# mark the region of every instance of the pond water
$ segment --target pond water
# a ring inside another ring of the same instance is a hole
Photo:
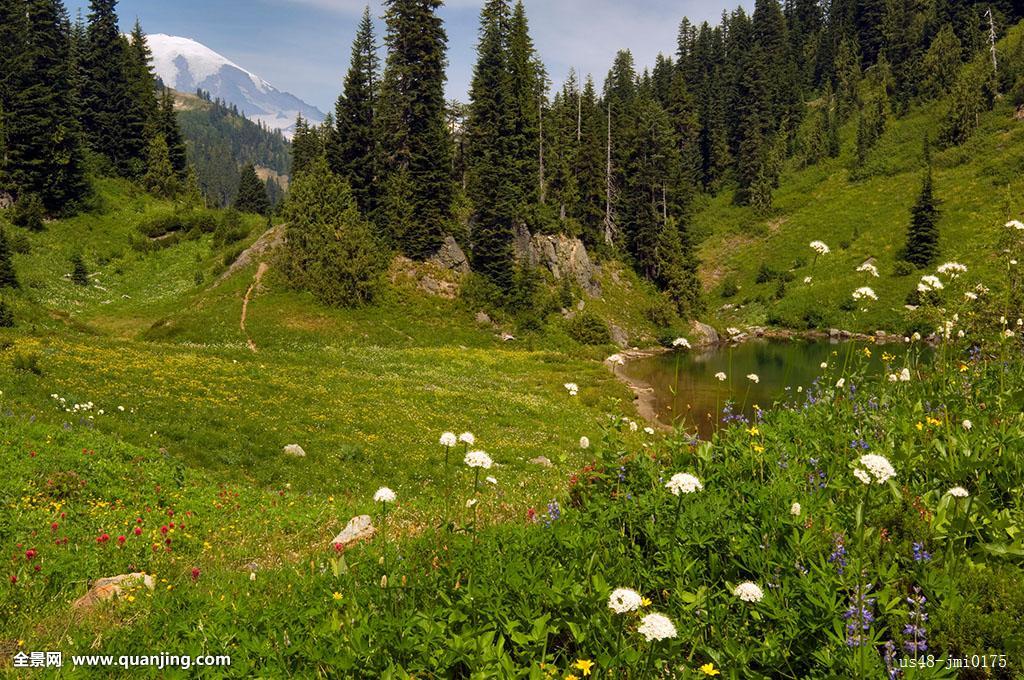
[[[722,421],[724,408],[730,400],[735,404],[732,412],[752,417],[755,405],[767,410],[777,403],[790,402],[803,403],[804,393],[822,373],[821,365],[824,361],[831,365],[827,375],[837,377],[849,351],[863,351],[867,343],[850,341],[772,341],[764,340],[711,349],[667,353],[631,361],[617,370],[627,378],[645,383],[654,389],[653,406],[659,420],[664,424],[681,426],[690,431],[697,429],[702,437],[708,437]],[[902,369],[908,349],[900,343],[882,346],[872,346],[871,371],[884,371],[883,352],[896,356],[891,365]],[[761,381],[755,384],[746,377],[756,373]],[[728,377],[723,382],[715,376],[722,372]]]

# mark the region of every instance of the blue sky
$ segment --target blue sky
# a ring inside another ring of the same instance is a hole
[[[327,111],[339,92],[357,22],[367,0],[120,0],[119,11],[123,28],[128,31],[137,16],[148,33],[165,33],[193,38],[274,84]],[[531,25],[531,32],[554,83],[560,85],[571,67],[593,74],[600,85],[618,48],[631,48],[639,64],[650,65],[659,51],[674,52],[677,26],[684,15],[695,21],[717,21],[723,9],[752,5],[752,0],[524,0]],[[480,0],[449,0],[442,11],[449,37],[448,97],[465,100],[474,60]],[[383,36],[382,8],[380,0],[371,0],[371,10],[377,18],[378,34]],[[89,0],[65,0],[73,17],[80,8],[86,13]]]

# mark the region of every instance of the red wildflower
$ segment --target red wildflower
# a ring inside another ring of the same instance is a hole
[[[197,581],[200,576],[201,572],[199,568],[194,567],[191,571],[192,579],[193,581]]]
[[[141,535],[142,531],[143,530],[139,527],[135,527],[133,533],[137,536]]]
[[[51,530],[53,531],[57,531],[58,527],[58,523],[55,522],[51,524]]]
[[[333,545],[334,551],[340,553],[343,549],[343,545],[340,543],[334,543]]]
[[[34,571],[39,572],[41,569],[41,565],[39,564],[35,564],[34,567]]]
[[[12,574],[10,577],[10,580],[11,584],[16,584],[17,582],[17,576]]]
[[[532,522],[536,522],[537,512],[535,509],[531,507],[527,511],[527,517],[528,521]]]
[[[175,522],[174,524],[173,522],[169,524],[169,528],[172,529],[176,528],[175,527]]]
[[[109,534],[105,533],[104,532],[101,536],[97,537],[97,542],[102,544],[108,542],[110,538]]]
[[[117,541],[118,539],[119,544],[124,544],[127,538],[123,535],[119,535]]]
[[[142,524],[143,522],[143,518],[139,517],[136,521],[137,524]]]
[[[28,549],[25,554],[26,560],[30,561],[37,556],[37,551],[34,549]]]
[[[160,530],[162,534],[166,535],[168,532],[168,528],[166,525],[162,525]]]

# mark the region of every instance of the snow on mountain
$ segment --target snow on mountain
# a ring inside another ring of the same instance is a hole
[[[293,95],[279,90],[263,79],[202,44],[188,38],[158,34],[147,35],[148,43],[153,54],[153,67],[158,77],[167,85],[178,91],[192,93],[199,89],[209,92],[211,96],[235,105],[249,119],[263,123],[271,129],[280,129],[288,138],[292,136],[298,114],[315,123],[321,123],[325,117],[324,113]]]

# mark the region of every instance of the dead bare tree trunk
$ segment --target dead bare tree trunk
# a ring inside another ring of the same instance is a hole
[[[606,185],[606,210],[604,223],[606,244],[613,245],[614,241],[615,230],[612,215],[612,200],[613,196],[612,175],[612,109],[610,101],[608,107],[607,130]]]
[[[544,154],[544,140],[543,111],[544,105],[543,96],[539,96],[539,169],[538,173],[539,189],[539,201],[542,205],[546,203],[545,163]]]

